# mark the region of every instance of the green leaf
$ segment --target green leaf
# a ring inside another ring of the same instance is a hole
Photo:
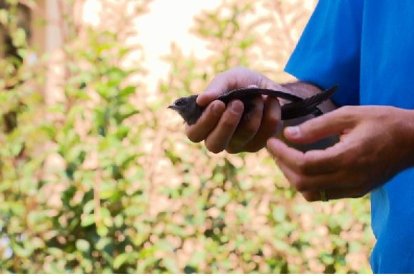
[[[108,182],[106,182],[101,185],[100,196],[101,200],[105,200],[115,196],[118,192],[116,185],[116,183]],[[109,217],[110,217],[110,214],[108,210],[104,210],[105,214],[102,216]]]
[[[281,206],[278,206],[273,208],[272,213],[273,219],[278,222],[283,222],[286,218],[286,211],[285,207]]]
[[[24,257],[24,258],[28,257],[32,254],[33,250],[31,247],[23,246],[17,245],[19,244],[14,243],[13,245],[12,243],[12,249],[14,253],[15,254],[20,257]]]
[[[91,214],[93,211],[95,206],[95,202],[92,198],[92,200],[89,200],[88,202],[84,204],[83,208],[83,212],[86,216],[86,214]]]
[[[130,129],[128,126],[125,126],[121,125],[117,130],[115,134],[116,136],[119,140],[123,140],[124,138],[128,136]]]
[[[81,226],[83,227],[87,227],[95,223],[95,218],[94,214],[83,214],[81,218]]]
[[[123,253],[119,255],[115,258],[115,259],[113,263],[113,265],[115,269],[119,269],[126,261],[127,263],[127,261],[129,257],[129,253]]]
[[[84,252],[88,252],[90,249],[90,245],[88,241],[83,239],[78,239],[76,242],[76,247],[79,251]]]
[[[97,228],[97,232],[99,236],[104,237],[106,237],[108,235],[109,231],[109,230],[106,226],[102,225],[99,225]]]
[[[128,86],[124,88],[120,91],[119,96],[119,97],[123,98],[135,93],[136,89],[136,87],[134,86]]]
[[[14,32],[13,37],[13,43],[16,48],[23,47],[26,43],[26,33],[24,29],[23,28],[19,28]]]
[[[112,243],[112,240],[111,239],[106,237],[102,237],[101,239],[100,237],[96,243],[96,249],[101,250],[99,251],[105,250],[103,249]]]
[[[121,228],[124,224],[124,219],[122,214],[118,214],[114,219],[114,224],[117,228]]]
[[[111,227],[113,224],[113,222],[111,214],[108,208],[102,207],[100,210],[100,212],[102,220],[106,226]]]

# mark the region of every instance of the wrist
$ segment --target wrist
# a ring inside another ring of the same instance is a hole
[[[409,167],[414,167],[414,110],[406,110],[407,116],[406,114],[406,118],[403,118],[406,124],[406,133],[407,133],[405,141],[405,145],[407,146],[407,150],[409,153],[407,157],[408,157]]]
[[[414,110],[410,110],[399,108],[394,107],[390,107],[385,115],[383,119],[385,121],[389,120],[389,125],[388,131],[394,147],[399,152],[398,157],[396,161],[399,170],[403,170],[414,166]]]

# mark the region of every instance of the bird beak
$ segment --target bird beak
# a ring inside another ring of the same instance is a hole
[[[177,106],[173,104],[174,105],[169,105],[168,108],[170,109],[177,110]]]

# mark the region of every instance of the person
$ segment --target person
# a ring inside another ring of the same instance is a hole
[[[414,77],[412,68],[414,63],[414,37],[411,29],[414,24],[414,1],[404,0],[397,1],[375,0],[320,0],[317,5],[299,41],[284,70],[297,78],[297,82],[281,85],[258,73],[245,68],[233,68],[216,76],[197,100],[198,104],[208,107],[197,123],[186,128],[187,137],[194,142],[204,142],[208,150],[215,153],[225,150],[230,153],[254,152],[266,147],[291,184],[309,201],[360,197],[370,192],[372,227],[376,241],[370,260],[373,273],[414,273],[414,149]],[[327,114],[314,118],[303,118],[301,122],[280,122],[280,105],[284,103],[272,97],[259,97],[254,100],[254,109],[243,117],[243,104],[237,100],[225,105],[215,99],[224,92],[236,88],[250,86],[288,90],[292,93],[303,97],[311,95],[336,83],[340,87],[330,102],[325,102],[320,108]],[[310,144],[323,138],[338,136],[338,142],[325,148],[303,151],[296,149],[295,145]]]

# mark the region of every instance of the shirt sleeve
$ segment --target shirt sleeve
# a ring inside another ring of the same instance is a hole
[[[345,105],[355,105],[359,104],[359,96],[360,54],[363,2],[362,0],[320,0],[317,5],[299,41],[284,70],[302,81],[309,82],[325,89],[333,85],[338,85],[339,89],[334,95],[332,99],[338,106]]]

